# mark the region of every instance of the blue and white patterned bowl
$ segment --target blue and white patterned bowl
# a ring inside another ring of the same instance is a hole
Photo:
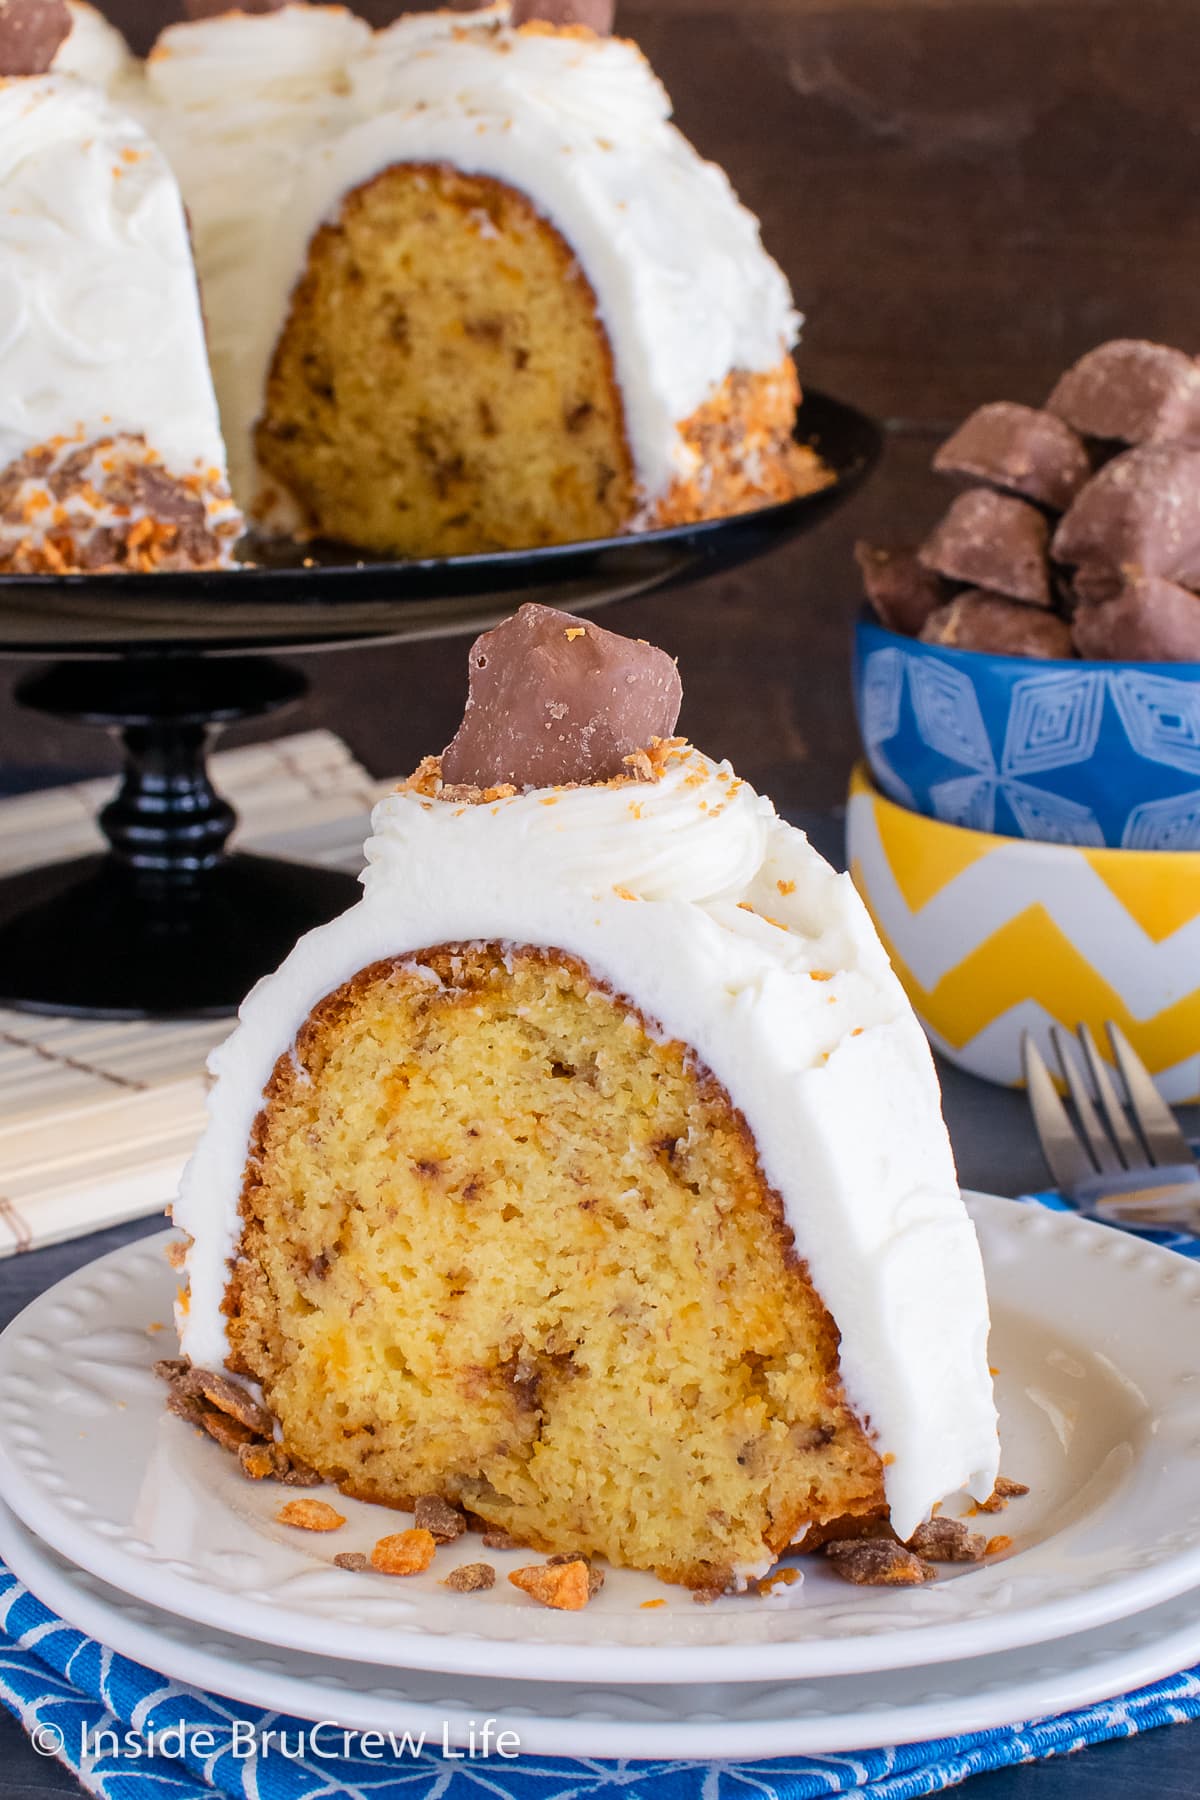
[[[1174,851],[1200,851],[1200,663],[1100,663],[1020,658],[934,646],[897,634],[865,614],[855,626],[854,701],[870,769],[883,792],[905,808],[973,830],[1060,844]]]

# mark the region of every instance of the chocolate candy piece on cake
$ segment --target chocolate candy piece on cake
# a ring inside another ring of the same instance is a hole
[[[674,659],[652,645],[615,634],[590,621],[530,602],[509,620],[477,639],[469,656],[469,689],[463,721],[441,759],[444,782],[484,789],[506,784],[519,788],[602,781],[630,773],[625,759],[674,733],[683,695]]]
[[[1119,338],[1101,345],[1084,355],[1060,378],[1046,403],[1048,409],[1086,436],[1134,444],[1200,436],[1200,365],[1183,351],[1146,341]]]
[[[38,75],[50,69],[57,51],[72,29],[72,17],[64,0],[0,0],[0,78]]]
[[[582,26],[602,36],[612,33],[615,15],[615,0],[513,0],[511,22],[514,27],[533,21],[541,21],[559,28]]]
[[[1056,559],[1072,565],[1093,565],[1128,576],[1161,575],[1190,587],[1200,581],[1200,449],[1176,442],[1143,444],[1111,460],[1091,480],[1058,525],[1051,550]]]
[[[919,556],[924,566],[946,577],[1047,608],[1052,604],[1048,564],[1049,528],[1043,515],[1026,501],[985,488],[973,488],[958,496],[920,549]]]
[[[1003,595],[968,589],[930,615],[919,634],[922,642],[966,650],[1049,659],[1073,656],[1071,633],[1066,621],[1048,611],[1008,599]]]
[[[853,549],[860,570],[867,599],[884,625],[908,635],[916,635],[932,611],[947,598],[946,586],[938,575],[923,565],[916,550],[909,547],[876,546],[860,540]]]
[[[1072,617],[1071,635],[1079,656],[1101,660],[1164,661],[1200,661],[1200,596],[1161,577],[1151,576],[1131,579],[1111,597],[1095,605],[1081,604]]]
[[[998,402],[978,407],[939,449],[932,463],[937,472],[966,476],[1009,491],[1056,510],[1064,510],[1089,478],[1092,468],[1080,436],[1053,413],[1010,402]]]
[[[185,17],[194,21],[221,16],[231,10],[227,0],[184,0]],[[243,14],[260,16],[274,12],[289,4],[289,0],[238,0],[237,10]]]

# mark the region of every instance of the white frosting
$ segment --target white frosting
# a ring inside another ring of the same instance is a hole
[[[738,202],[724,173],[702,160],[669,121],[670,101],[638,50],[628,41],[509,29],[505,2],[480,13],[413,14],[376,33],[338,7],[289,7],[267,16],[230,15],[168,28],[148,62],[146,103],[152,128],[172,158],[191,214],[235,491],[245,504],[258,486],[251,441],[272,354],[315,229],[336,217],[345,193],[396,162],[447,162],[465,172],[492,176],[524,192],[570,243],[597,297],[623,395],[631,450],[644,496],[651,501],[695,464],[677,430],[732,369],[767,370],[778,363],[795,338],[798,322],[784,275],[762,248],[756,221]]]
[[[87,81],[111,94],[125,82],[138,78],[139,66],[120,31],[85,0],[67,0],[72,23],[70,32],[54,57],[52,69],[55,74],[68,74]]]
[[[885,1456],[887,1493],[895,1529],[906,1538],[936,1502],[965,1484],[978,1499],[990,1493],[998,1466],[997,1428],[987,1361],[988,1310],[977,1241],[959,1194],[929,1049],[847,875],[838,875],[750,787],[691,749],[656,784],[536,791],[472,808],[398,792],[376,807],[362,901],[340,918],[303,938],[278,972],[252,990],[233,1036],[214,1054],[210,1122],[185,1175],[174,1219],[195,1240],[189,1256],[190,1306],[179,1317],[184,1352],[200,1365],[220,1368],[228,1351],[221,1305],[239,1229],[238,1203],[249,1136],[270,1071],[318,1000],[371,962],[447,941],[500,940],[566,950],[639,1007],[666,1034],[690,1045],[726,1088],[753,1131],[765,1176],[781,1195],[796,1244],[842,1334],[841,1367],[848,1396]]]
[[[77,444],[141,433],[169,471],[180,477],[224,470],[224,454],[206,353],[197,287],[178,187],[163,154],[140,127],[97,88],[67,73],[0,81],[0,469],[35,447],[61,439]]]

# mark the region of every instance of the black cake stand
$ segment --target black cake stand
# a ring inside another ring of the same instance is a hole
[[[821,491],[737,517],[637,535],[517,552],[404,562],[354,560],[336,545],[251,551],[255,565],[231,571],[54,577],[0,576],[0,656],[53,659],[16,686],[19,703],[71,723],[98,726],[122,740],[125,767],[116,795],[99,813],[105,851],[0,879],[0,1006],[96,1018],[197,1017],[230,1015],[256,979],[278,964],[300,934],[345,909],[357,896],[357,882],[340,872],[225,849],[236,815],[210,782],[205,758],[221,727],[289,705],[307,691],[306,679],[268,654],[437,637],[485,628],[534,598],[577,612],[690,580],[759,556],[818,524],[860,484],[880,453],[875,425],[852,408],[810,391],[802,408],[796,435],[817,447],[836,480]]]

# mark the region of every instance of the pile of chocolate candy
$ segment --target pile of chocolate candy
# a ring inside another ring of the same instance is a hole
[[[1136,340],[1115,340],[1093,349],[1064,374],[1041,409],[1004,401],[982,406],[939,448],[933,467],[967,485],[919,548],[855,546],[867,597],[884,625],[929,643],[1007,655],[1149,661],[1200,661],[1200,362],[1179,350]]]

